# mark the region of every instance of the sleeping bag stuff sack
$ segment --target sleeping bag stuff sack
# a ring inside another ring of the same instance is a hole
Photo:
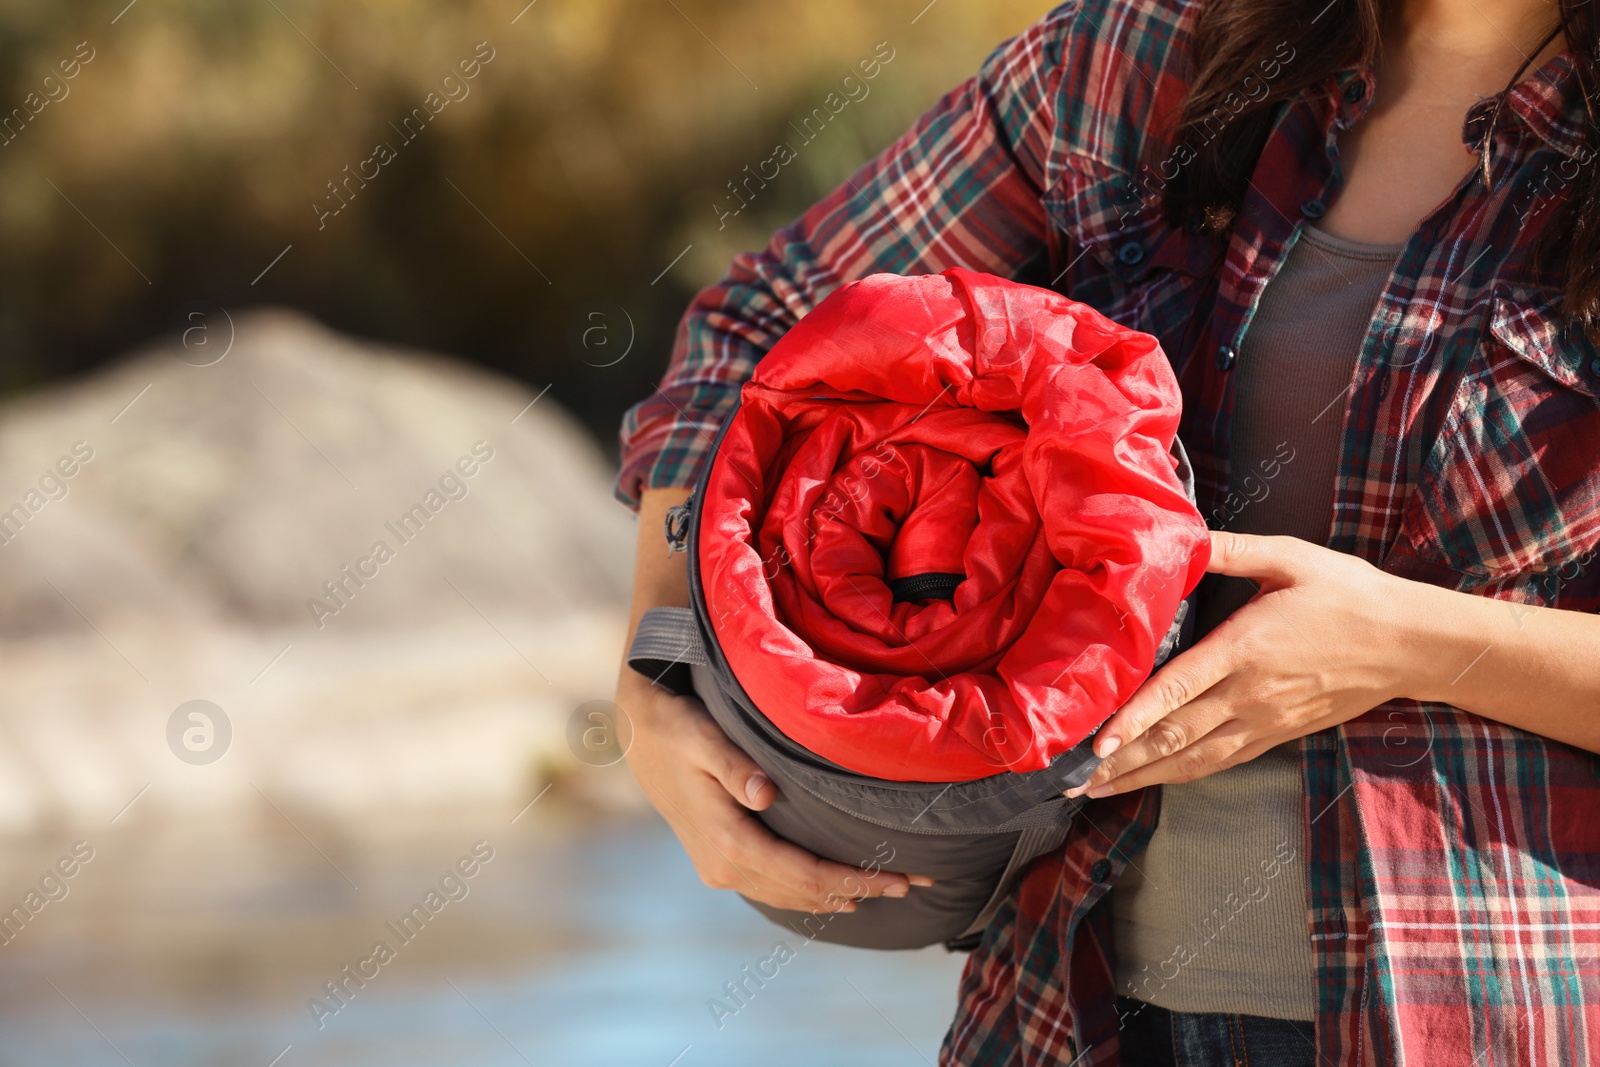
[[[925,875],[937,881],[900,899],[866,898],[853,913],[758,910],[804,937],[870,948],[971,947],[1025,864],[1060,844],[1081,801],[1062,797],[1098,766],[1088,738],[1184,640],[1192,592],[1208,562],[1209,540],[1177,434],[1181,393],[1159,343],[1054,292],[956,268],[930,276],[875,275],[841,287],[795,325],[756,366],[687,503],[668,516],[667,540],[688,552],[691,607],[647,611],[628,654],[630,666],[668,688],[698,696],[718,724],[775,782],[780,799],[756,817],[778,836],[844,865]]]

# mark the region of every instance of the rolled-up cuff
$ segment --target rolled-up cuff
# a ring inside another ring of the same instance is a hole
[[[625,442],[621,469],[614,485],[614,497],[633,510],[638,511],[642,492],[651,489],[692,487],[714,439],[714,431],[685,422]]]

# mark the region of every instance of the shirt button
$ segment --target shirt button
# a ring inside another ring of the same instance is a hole
[[[1145,253],[1143,245],[1136,241],[1131,241],[1121,245],[1116,254],[1119,261],[1125,265],[1130,266],[1136,265],[1143,260]]]
[[[1215,364],[1218,370],[1225,372],[1229,370],[1234,366],[1237,356],[1236,351],[1231,346],[1223,345],[1218,348],[1215,357]]]
[[[1364,81],[1357,79],[1349,84],[1346,88],[1343,95],[1346,102],[1352,104],[1358,103],[1364,96],[1366,91],[1366,87]]]
[[[1091,879],[1096,882],[1104,881],[1108,876],[1110,872],[1110,865],[1108,861],[1104,859],[1099,859],[1091,867],[1090,871]]]
[[[1326,211],[1326,205],[1319,199],[1313,198],[1305,201],[1301,206],[1301,213],[1306,217],[1312,219],[1317,219],[1322,217]]]

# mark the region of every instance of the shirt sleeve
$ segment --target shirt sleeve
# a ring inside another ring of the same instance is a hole
[[[724,279],[696,295],[679,324],[668,369],[655,392],[627,412],[620,432],[622,464],[615,495],[635,509],[642,489],[692,486],[721,424],[761,356],[810,309],[843,283],[875,273],[924,274],[960,266],[1018,279],[1047,259],[1044,195],[1066,41],[1077,7],[1069,2],[993,52],[976,76],[947,94],[904,135],[791,224],[776,232],[764,251],[737,255]]]

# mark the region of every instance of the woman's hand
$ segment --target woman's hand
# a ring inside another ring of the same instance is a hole
[[[1412,681],[1406,674],[1417,650],[1413,631],[1399,621],[1408,615],[1395,609],[1417,584],[1386,574],[1359,558],[1296,539],[1213,532],[1210,571],[1254,580],[1260,592],[1208,635],[1155,673],[1103,727],[1094,749],[1105,760],[1086,785],[1067,794],[1099,797],[1154,784],[1190,781],[1246,761],[1281,743],[1346,721],[1406,692]]]
[[[871,896],[905,897],[911,884],[932,885],[929,879],[882,871],[874,873],[822,859],[773,835],[747,812],[765,809],[777,798],[777,790],[749,757],[731,743],[697,700],[675,696],[625,667],[616,698],[631,728],[626,761],[648,797],[672,828],[707,886],[732,890],[782,910],[848,912],[856,910],[856,901]]]

